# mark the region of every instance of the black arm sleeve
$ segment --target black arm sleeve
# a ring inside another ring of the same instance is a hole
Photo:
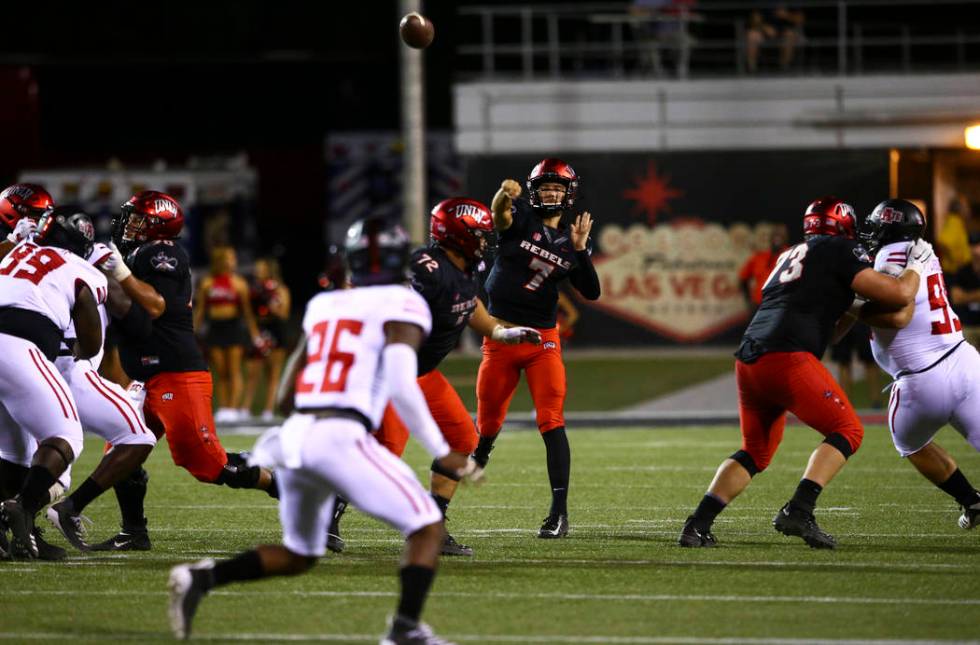
[[[134,300],[125,315],[121,318],[114,318],[122,332],[126,335],[136,340],[145,340],[151,337],[152,329],[152,319],[147,311],[139,303]]]
[[[584,297],[589,300],[597,300],[601,294],[600,282],[596,271],[591,261],[590,253],[586,250],[576,252],[577,265],[569,272],[569,279],[571,283],[579,292]]]

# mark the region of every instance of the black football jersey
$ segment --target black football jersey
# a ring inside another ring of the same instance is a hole
[[[460,269],[453,265],[442,249],[436,245],[415,250],[411,257],[410,266],[412,287],[422,295],[428,304],[432,315],[432,328],[430,334],[419,349],[418,375],[421,376],[431,371],[455,348],[477,305],[478,281],[472,273]]]
[[[159,373],[207,370],[207,365],[194,337],[192,313],[192,281],[188,256],[182,247],[170,240],[145,243],[131,252],[125,260],[135,277],[151,285],[167,301],[164,313],[152,322],[151,336],[147,339],[136,339],[119,330],[119,350],[123,368],[130,377],[144,381]]]
[[[855,295],[850,285],[857,273],[872,266],[870,257],[862,246],[853,240],[837,236],[815,236],[785,251],[779,258],[762,291],[762,300],[744,335],[736,356],[744,362],[753,362],[766,353],[804,351],[811,353],[820,359],[825,351],[836,323],[853,302]]]
[[[518,199],[513,201],[511,226],[498,234],[498,246],[494,263],[486,282],[490,314],[511,323],[544,329],[556,327],[556,320],[559,282],[567,277],[586,299],[593,300],[599,298],[599,281],[591,261],[591,239],[584,251],[575,251],[572,244],[569,227],[563,224],[556,228],[547,227],[526,200]]]

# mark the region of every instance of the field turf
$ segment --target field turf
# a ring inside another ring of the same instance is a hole
[[[895,455],[884,427],[870,427],[863,448],[821,498],[817,518],[841,543],[837,551],[814,551],[773,531],[770,519],[792,491],[818,436],[803,426],[790,427],[774,464],[717,521],[718,549],[685,550],[674,545],[682,521],[701,496],[717,464],[737,447],[738,433],[733,427],[642,430],[572,429],[571,535],[563,541],[542,541],[533,537],[548,508],[543,445],[537,433],[505,430],[492,457],[485,486],[461,489],[450,509],[450,529],[459,540],[476,548],[476,558],[445,560],[424,615],[440,634],[464,643],[770,643],[803,640],[964,640],[980,638],[980,533],[959,530],[955,505]],[[165,585],[168,569],[175,563],[205,557],[226,557],[257,543],[278,541],[277,507],[264,494],[202,485],[171,464],[163,444],[147,464],[151,475],[148,512],[154,549],[146,553],[72,556],[64,563],[0,562],[0,642],[131,643],[168,640]],[[195,639],[215,642],[376,642],[396,601],[400,535],[354,511],[343,526],[348,552],[326,558],[306,576],[236,585],[220,589],[204,600],[195,625]],[[974,482],[980,481],[980,456],[948,429],[939,436]],[[111,493],[90,506],[94,539],[105,539],[115,530],[116,512]],[[75,472],[79,482],[99,458],[99,444],[90,440]],[[414,445],[407,458],[421,475],[428,460]],[[253,437],[227,436],[228,448],[248,449]]]

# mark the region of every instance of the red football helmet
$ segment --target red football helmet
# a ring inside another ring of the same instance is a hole
[[[0,222],[11,228],[23,217],[28,217],[37,220],[48,210],[54,207],[54,202],[49,193],[42,187],[36,184],[26,183],[20,183],[9,186],[0,193]]]
[[[580,178],[570,165],[558,158],[546,158],[537,164],[530,173],[526,183],[529,195],[530,204],[537,209],[548,211],[561,211],[573,205],[576,196]],[[566,191],[564,197],[558,204],[544,204],[540,198],[538,191],[539,186],[544,183],[559,183],[565,186]]]
[[[805,213],[803,223],[804,236],[821,235],[842,236],[853,240],[856,236],[857,222],[855,214],[851,205],[833,196],[826,196],[813,201],[808,207]]]
[[[483,258],[493,226],[492,214],[486,205],[476,200],[462,197],[457,197],[441,201],[431,210],[430,231],[432,240],[442,246],[460,253],[471,264]]]
[[[164,193],[156,191],[140,191],[121,206],[120,215],[116,217],[113,223],[113,240],[120,249],[130,249],[147,241],[173,239],[179,236],[182,229],[184,218],[183,210],[174,198]]]

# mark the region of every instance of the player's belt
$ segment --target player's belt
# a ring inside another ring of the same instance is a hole
[[[964,338],[942,356],[930,365],[922,369],[914,371],[902,371],[897,374],[896,379],[912,375],[920,374],[931,370],[953,353],[965,340]]]
[[[318,419],[336,418],[353,420],[362,424],[368,432],[372,432],[373,428],[372,424],[368,417],[358,410],[351,408],[327,407],[319,408],[305,408],[295,410],[301,414],[309,414],[314,416]]]
[[[0,311],[0,333],[17,337],[35,344],[48,360],[52,362],[56,359],[62,339],[62,332],[54,322],[39,312],[11,307],[2,307]]]

